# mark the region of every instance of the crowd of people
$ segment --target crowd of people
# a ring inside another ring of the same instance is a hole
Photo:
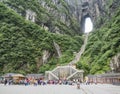
[[[80,86],[81,81],[77,80],[60,80],[62,79],[58,80],[51,80],[37,79],[29,79],[27,78],[23,80],[19,80],[19,82],[17,82],[17,83],[12,80],[13,79],[10,80],[4,79],[4,85],[11,85],[15,84],[28,86],[29,85],[36,85],[34,86],[41,85],[58,85],[56,84],[63,85],[73,85],[77,84],[78,85],[79,84]]]

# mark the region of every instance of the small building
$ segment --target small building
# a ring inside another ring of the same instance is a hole
[[[44,79],[44,74],[28,74],[27,73],[26,78],[31,79],[36,79],[36,80],[40,79]]]
[[[12,76],[14,83],[20,83],[21,81],[22,79],[22,82],[25,78],[25,76],[21,74],[16,74]]]
[[[4,80],[3,77],[0,76],[0,84],[3,83]]]
[[[21,74],[15,73],[7,73],[2,76],[4,80],[5,79],[9,81],[13,81],[14,84],[19,84],[21,80],[24,80],[25,78],[25,76]]]
[[[111,84],[120,85],[120,73],[104,73],[106,74],[93,75],[88,75],[89,82],[95,82],[105,84]]]
[[[7,73],[2,76],[4,79],[11,80],[13,75],[17,74],[15,73]]]

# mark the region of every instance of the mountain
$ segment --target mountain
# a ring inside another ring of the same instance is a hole
[[[5,1],[3,0],[3,3],[7,5],[7,6],[11,8],[21,15],[22,17],[27,18],[27,16],[32,16],[32,14],[36,14],[33,16],[35,16],[35,20],[34,22],[39,25],[40,25],[44,28],[46,28],[51,32],[63,34],[72,35],[72,36],[78,34],[76,35],[80,35],[81,34],[80,30],[80,26],[79,23],[72,13],[69,7],[68,3],[67,3],[63,0],[20,0],[22,1],[16,0],[5,0]],[[29,20],[31,19],[29,18],[28,18]]]
[[[63,65],[67,64],[76,58],[75,53],[79,52],[82,46],[84,41],[85,21],[86,18],[91,18],[94,27],[93,31],[89,34],[86,48],[76,65],[78,69],[84,69],[85,74],[96,74],[108,72],[112,71],[119,72],[120,67],[120,55],[119,57],[120,49],[120,28],[119,30],[120,22],[120,10],[119,3],[120,5],[120,0],[1,0],[0,7],[0,44],[1,42],[0,49],[0,68],[1,74],[8,72],[18,72],[26,74],[27,73],[37,73],[44,72],[52,69],[58,65]]]
[[[34,23],[30,21],[25,20],[25,19],[13,10],[12,9],[7,7],[2,3],[0,3],[0,44],[1,42],[0,49],[0,69],[1,73],[11,72],[30,73],[34,73],[43,72],[46,70],[54,68],[55,66],[59,64],[63,64],[69,62],[74,56],[73,54],[76,50],[77,52],[83,43],[83,38],[80,36],[73,36],[73,37],[66,35],[50,33],[50,32],[46,30],[41,26]],[[62,56],[61,57],[58,53],[58,51],[61,52]],[[58,46],[59,48],[60,49],[56,50]],[[56,47],[54,43],[56,43],[57,47]]]
[[[99,74],[107,72],[112,72],[110,71],[116,72],[120,72],[120,54],[119,56],[120,50],[120,27],[119,29],[120,23],[120,7],[117,7],[120,2],[119,1],[117,2],[112,2],[110,6],[111,16],[108,17],[107,15],[100,18],[104,19],[104,23],[99,22],[99,28],[94,29],[89,35],[88,42],[84,53],[81,58],[81,60],[77,63],[77,67],[81,69],[81,68],[84,69],[86,74]]]

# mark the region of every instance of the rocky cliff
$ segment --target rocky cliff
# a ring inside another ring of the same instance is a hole
[[[74,15],[75,19],[76,17],[79,24],[80,22],[81,29],[80,27],[80,32],[84,32],[85,30],[84,31],[85,27],[85,19],[88,17],[90,17],[93,23],[94,27],[94,28],[98,28],[102,26],[103,25],[105,20],[109,20],[111,16],[112,16],[119,6],[120,2],[119,0],[73,0],[75,1],[71,0],[66,0],[67,4],[68,3],[70,11],[71,11],[72,15]]]
[[[0,4],[0,44],[1,42],[0,49],[0,71],[4,73],[5,72],[12,72],[18,70],[18,72],[30,73],[31,72],[43,72],[52,68],[59,64],[66,64],[70,62],[75,57],[74,53],[78,53],[83,43],[83,38],[80,36],[84,33],[85,18],[90,17],[93,23],[94,27],[94,32],[90,33],[85,51],[81,57],[81,61],[77,60],[77,68],[84,69],[86,74],[89,73],[101,73],[106,72],[111,69],[109,65],[111,59],[119,53],[120,49],[119,45],[120,41],[119,26],[120,19],[119,15],[120,15],[119,7],[120,1],[118,0],[0,0],[2,2],[4,2]]]
[[[94,28],[98,28],[103,24],[106,19],[111,19],[109,18],[113,15],[120,3],[120,1],[118,0],[34,0],[30,1],[32,0],[25,1],[27,0],[22,0],[20,3],[19,0],[2,0],[4,3],[13,9],[28,20],[30,20],[42,26],[52,32],[56,33],[67,34],[71,35],[83,33],[85,30],[85,19],[88,17],[90,17],[93,23],[94,27]]]
[[[64,64],[70,62],[73,57],[73,54],[74,52],[79,50],[83,42],[83,38],[80,36],[72,36],[52,33],[44,28],[39,24],[37,23],[36,25],[36,20],[33,19],[36,14],[37,13],[30,10],[27,10],[27,12],[29,16],[25,17],[20,15],[21,11],[19,14],[15,11],[9,7],[2,3],[0,3],[0,49],[0,74],[8,72],[12,72],[29,73],[34,73],[43,72],[50,69],[54,68],[56,65],[60,64]],[[16,0],[11,4],[20,3],[19,1],[17,2]],[[47,19],[43,19],[43,21],[45,20]],[[26,19],[27,17],[29,20]],[[52,21],[52,20],[53,19],[49,20]]]

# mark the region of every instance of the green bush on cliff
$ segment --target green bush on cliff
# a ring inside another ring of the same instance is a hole
[[[73,53],[74,51],[78,51],[81,46],[83,42],[82,38],[77,36],[73,37],[66,35],[54,34],[47,31],[46,31],[38,25],[29,21],[27,21],[14,11],[4,5],[5,4],[0,3],[0,45],[0,69],[1,73],[12,72],[28,73],[32,73],[43,72],[50,69],[53,69],[57,64],[62,63],[69,63],[69,62],[73,57]],[[50,51],[51,55],[48,61],[45,65],[38,67],[37,64],[36,58],[42,57],[44,49],[45,50]],[[53,40],[54,41],[61,47],[62,54],[63,54],[61,58],[59,59],[55,56],[56,52],[55,48],[53,44]],[[60,61],[63,60],[62,62]]]
[[[90,73],[91,74],[95,74],[104,73],[110,71],[110,61],[112,57],[118,53],[120,53],[120,27],[119,29],[120,23],[120,9],[118,9],[118,10],[115,14],[111,19],[110,21],[105,23],[100,29],[96,30],[93,32],[91,32],[88,40],[88,45],[87,43],[86,49],[83,55],[82,56],[80,61],[78,62],[77,67],[80,68],[82,67],[84,69],[86,74]]]

